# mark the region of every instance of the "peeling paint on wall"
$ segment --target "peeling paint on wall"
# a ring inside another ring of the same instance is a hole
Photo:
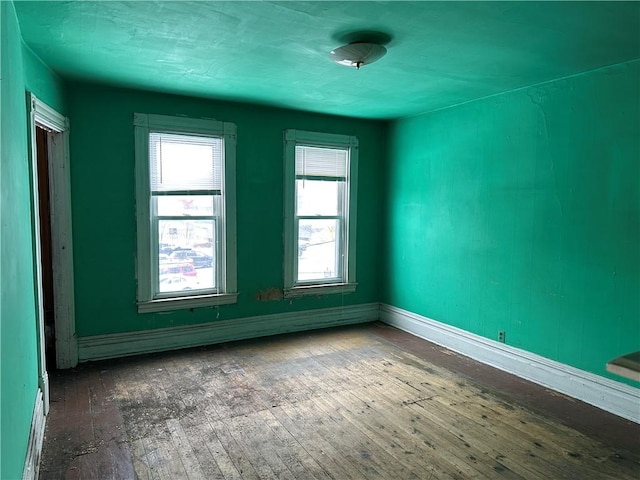
[[[282,289],[276,288],[277,287],[272,287],[265,290],[260,291],[253,296],[256,301],[277,301],[282,300],[284,296]]]

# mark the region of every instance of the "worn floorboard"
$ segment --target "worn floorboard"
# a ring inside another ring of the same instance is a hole
[[[473,361],[381,323],[355,326],[93,363],[51,374],[51,409],[48,417],[40,473],[40,479],[161,479],[218,480],[469,479],[640,479],[640,426],[590,406]]]

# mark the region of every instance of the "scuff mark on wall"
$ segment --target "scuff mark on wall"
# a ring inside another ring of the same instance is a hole
[[[265,290],[260,291],[253,296],[256,301],[275,301],[282,300],[284,296],[281,289],[274,287],[272,287]]]
[[[557,91],[558,85],[551,86],[545,84],[545,88],[534,88],[525,92],[533,104],[537,106],[541,120],[541,129],[539,133],[543,140],[542,144],[545,148],[544,155],[549,159],[550,165],[550,172],[553,179],[555,198],[557,202],[561,220],[564,219],[564,213],[563,204],[559,192],[560,188],[556,168],[556,164],[553,151],[550,144],[549,123],[547,114],[544,103],[548,100],[549,92]],[[564,86],[566,82],[558,81],[557,83]]]

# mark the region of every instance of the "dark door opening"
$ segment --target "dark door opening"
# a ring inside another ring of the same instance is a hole
[[[42,277],[42,287],[44,315],[45,343],[45,356],[47,372],[56,368],[55,337],[55,328],[53,282],[52,247],[51,234],[51,216],[49,188],[48,133],[45,129],[36,126],[37,165],[39,210],[40,250]]]

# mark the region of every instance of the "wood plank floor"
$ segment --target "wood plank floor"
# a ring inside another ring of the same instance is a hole
[[[354,327],[342,328],[87,364],[70,371],[53,372],[51,400],[40,472],[40,479],[438,479],[504,478],[509,479],[640,479],[640,426],[478,363],[380,323]]]

